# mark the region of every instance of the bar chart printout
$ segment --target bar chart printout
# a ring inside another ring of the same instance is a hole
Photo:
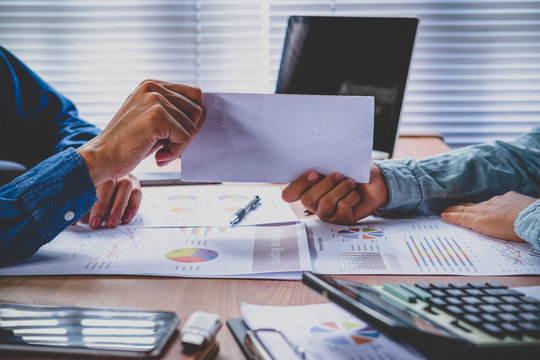
[[[352,226],[341,226],[314,220],[307,222],[307,230],[312,266],[316,272],[330,274],[443,274],[466,275],[495,275],[540,274],[540,258],[529,253],[530,245],[491,238],[461,227],[446,223],[436,216],[401,219],[386,219],[372,216]]]

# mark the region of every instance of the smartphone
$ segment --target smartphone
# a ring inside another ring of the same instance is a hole
[[[171,337],[177,330],[180,320],[176,313],[168,312],[103,308],[95,308],[27,305],[3,303],[0,307],[0,351],[44,353],[73,354],[97,357],[127,357],[150,358],[160,355]]]

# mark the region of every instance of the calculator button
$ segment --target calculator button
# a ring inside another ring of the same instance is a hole
[[[463,320],[470,324],[474,326],[476,326],[482,323],[483,323],[484,320],[477,316],[473,314],[467,314],[463,316]]]
[[[469,295],[474,296],[481,296],[486,294],[482,291],[483,290],[478,289],[468,289],[464,291]]]
[[[522,313],[518,316],[524,320],[532,322],[540,321],[540,317],[532,313],[528,312],[526,313]]]
[[[445,297],[446,295],[446,293],[442,290],[434,289],[430,291],[433,296],[440,297]]]
[[[480,311],[476,306],[472,305],[465,305],[464,307],[463,305],[463,310],[469,313],[479,313]]]
[[[464,303],[458,298],[454,297],[453,297],[447,297],[446,300],[449,303],[455,305],[460,305]]]
[[[422,289],[412,285],[408,284],[400,284],[400,288],[401,287],[410,292],[414,294],[418,298],[424,301],[425,301],[432,296],[430,294]]]
[[[519,305],[519,307],[524,310],[530,312],[536,312],[540,311],[540,308],[538,306],[531,304],[523,304]]]
[[[467,294],[462,291],[458,289],[449,289],[445,291],[450,295],[456,297],[466,296]]]
[[[519,327],[513,324],[509,323],[502,323],[498,325],[509,335],[516,338],[521,338],[522,336],[522,332],[519,328]]]
[[[450,283],[449,286],[456,289],[465,289],[467,288],[467,284],[459,282],[452,282],[454,283]]]
[[[420,282],[418,283],[416,283],[415,286],[421,289],[426,291],[430,289],[430,286],[427,284]]]
[[[519,292],[511,289],[486,289],[484,290],[488,295],[497,296],[521,296],[523,295]]]
[[[520,320],[520,318],[515,315],[511,313],[502,313],[497,316],[502,320],[506,322],[519,322]]]
[[[435,282],[430,284],[431,288],[440,289],[442,290],[450,288],[448,287],[450,286],[444,283],[439,282]]]
[[[534,324],[529,322],[526,322],[522,323],[518,323],[517,326],[521,329],[527,334],[534,337],[540,337],[540,326]]]
[[[502,310],[506,312],[510,312],[515,313],[513,312],[518,312],[522,311],[517,306],[510,304],[502,304],[498,306],[502,309]],[[522,304],[521,306],[523,306]]]
[[[491,323],[485,323],[479,326],[479,328],[485,332],[489,334],[498,338],[502,338],[506,335],[503,329],[496,325]]]
[[[488,288],[488,286],[483,283],[479,282],[469,282],[468,284],[469,286],[474,288],[481,289]]]
[[[508,287],[498,282],[487,282],[486,285],[491,288],[497,288],[504,289]]]
[[[492,296],[485,296],[481,298],[483,302],[490,304],[498,304],[502,303],[502,299],[501,301],[499,298]]]
[[[416,299],[414,294],[408,291],[403,288],[396,285],[390,284],[384,284],[382,289],[402,300],[411,303],[415,303]]]
[[[428,303],[438,307],[442,307],[446,305],[447,305],[447,303],[444,299],[440,298],[431,298],[427,300]]]
[[[522,299],[523,299],[522,297],[508,296],[504,296],[500,299],[507,303],[514,304],[519,304],[523,302]]]
[[[473,305],[481,304],[483,303],[479,298],[475,297],[464,297],[463,296],[462,301],[468,304]]]
[[[445,308],[445,311],[452,315],[456,317],[460,317],[466,313],[459,307],[454,305],[450,305]]]
[[[493,305],[480,305],[479,307],[481,311],[488,313],[497,313],[502,311],[497,307],[498,306]]]
[[[493,322],[493,323],[497,322],[501,322],[500,321],[495,315],[488,313],[484,314],[483,313],[480,317],[484,320],[488,322]]]
[[[521,299],[522,301],[527,303],[540,305],[540,300],[537,299],[529,296],[523,296]]]

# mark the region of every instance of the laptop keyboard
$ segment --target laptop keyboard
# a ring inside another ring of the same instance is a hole
[[[394,296],[403,301],[410,303],[422,302],[427,304],[422,310],[429,312],[438,309],[456,318],[451,324],[462,329],[461,322],[499,339],[523,339],[525,336],[540,339],[540,301],[497,282],[487,282],[451,283],[447,284],[435,282],[430,284],[418,283],[414,285],[406,284],[395,285],[386,283],[383,287],[383,291]]]

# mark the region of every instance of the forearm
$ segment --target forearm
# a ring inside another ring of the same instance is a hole
[[[31,256],[40,247],[50,241],[59,233],[90,210],[92,206],[97,199],[94,186],[89,176],[83,161],[74,149],[68,149],[42,162],[8,184],[0,188],[0,212],[2,216],[0,220],[0,264]]]
[[[514,222],[514,230],[521,239],[528,242],[532,245],[531,252],[532,253],[540,257],[540,200],[537,200],[521,211]]]
[[[540,197],[540,126],[531,132],[511,142],[494,142],[482,145],[468,147],[418,161],[411,159],[376,162],[389,184],[389,201],[385,209],[392,210],[413,210],[423,213],[438,213],[447,206],[462,202],[479,202],[512,190],[533,197]]]

